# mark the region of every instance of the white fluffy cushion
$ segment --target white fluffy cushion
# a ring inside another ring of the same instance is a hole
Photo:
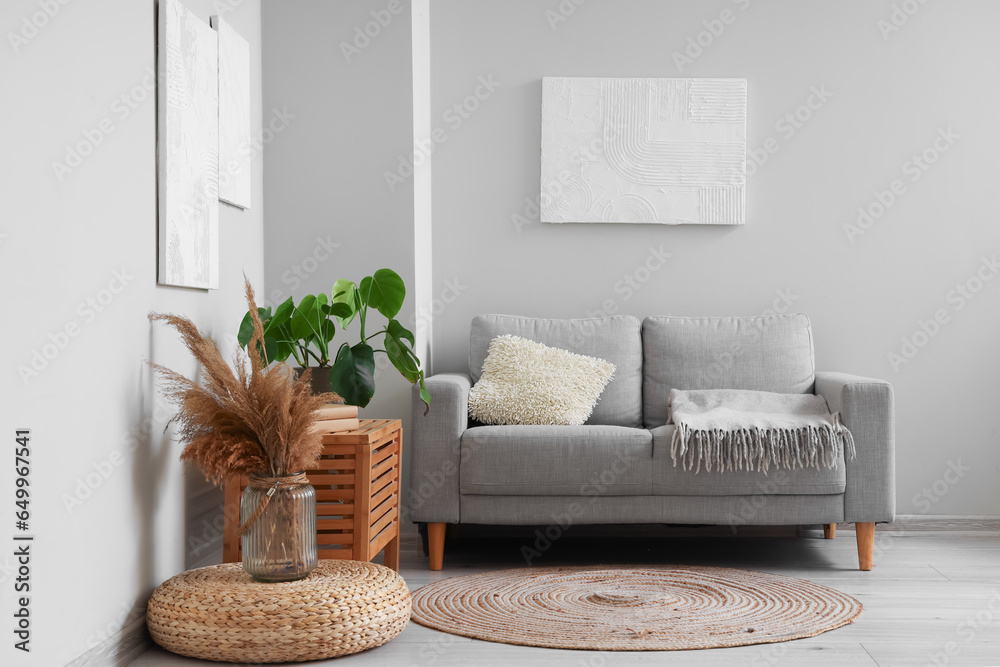
[[[613,377],[615,365],[605,360],[577,354],[512,335],[500,335],[491,341],[480,379],[471,390],[469,398],[469,414],[473,419],[489,424],[582,425],[590,416],[603,390]]]

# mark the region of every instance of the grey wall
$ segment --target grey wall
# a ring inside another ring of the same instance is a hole
[[[1000,20],[1000,8],[987,0],[925,4],[912,16],[893,14],[893,1],[816,2],[592,0],[581,4],[523,0],[435,0],[430,4],[431,120],[439,132],[433,163],[433,371],[465,368],[469,319],[482,311],[571,318],[600,313],[754,315],[773,309],[806,312],[813,320],[819,367],[885,378],[897,387],[899,512],[908,513],[1000,514],[1000,449],[994,405],[1000,392],[988,378],[999,361],[993,341],[999,318],[997,281],[977,282],[983,256],[990,258],[1000,245],[992,186],[1000,171],[992,155],[1000,134],[992,116],[1000,97],[996,76],[1000,50],[992,36]],[[382,265],[394,267],[408,280],[421,273],[412,251],[414,193],[408,177],[391,193],[384,179],[412,149],[413,95],[408,7],[347,60],[342,50],[389,2],[272,2],[264,2],[265,108],[287,106],[297,120],[268,147],[267,285],[281,297],[325,290],[340,276],[361,276]],[[539,224],[536,209],[539,175],[539,114],[542,76],[747,77],[749,84],[748,146],[751,156],[746,227],[723,228]],[[408,415],[406,384],[388,372],[367,415]],[[303,280],[294,274],[328,234],[340,247]],[[899,195],[874,221],[848,235],[861,207],[875,210],[896,181]],[[502,84],[467,112],[453,110],[491,76]],[[653,251],[671,254],[665,265],[647,275],[642,268]],[[675,57],[700,38],[704,46],[679,67]],[[925,151],[934,162],[922,170],[911,160]],[[971,300],[955,290],[969,281]],[[937,137],[952,130],[951,144]]]
[[[812,318],[819,367],[885,378],[896,387],[898,508],[901,513],[1000,514],[1000,463],[996,335],[1000,321],[1000,280],[976,282],[983,259],[1000,251],[995,185],[1000,169],[994,154],[1000,138],[997,122],[1000,6],[988,0],[928,3],[884,39],[878,21],[891,21],[891,0],[828,2],[593,0],[585,3],[527,0],[435,0],[431,4],[432,116],[447,136],[433,157],[434,288],[447,295],[447,280],[461,288],[451,304],[442,303],[434,323],[434,371],[465,369],[470,318],[479,312],[577,318],[602,310],[637,315],[754,315],[773,307],[804,312]],[[748,149],[759,153],[766,143],[774,153],[749,177],[746,227],[734,228],[540,224],[530,204],[538,198],[541,78],[545,76],[681,77],[746,77],[749,85]],[[852,243],[843,229],[898,178],[906,191]],[[718,37],[705,33],[702,54],[679,70],[673,57],[725,10],[732,12]],[[448,110],[476,90],[480,76],[503,83],[465,119]],[[633,290],[625,277],[641,278],[651,247],[672,254],[667,263]],[[815,88],[833,92],[826,102],[814,97],[798,129],[782,119],[808,102]],[[904,350],[914,356],[894,369],[888,353],[903,354],[901,338],[916,336],[922,347]],[[946,152],[932,155],[939,129],[958,135]],[[933,320],[938,310],[946,322],[924,341],[919,322]],[[923,171],[905,163],[926,149],[936,161]],[[968,281],[981,290],[968,300],[952,290]],[[959,477],[946,471],[958,463],[967,468]]]
[[[146,321],[149,310],[183,313],[213,335],[228,353],[245,307],[242,298],[243,271],[259,286],[263,279],[263,162],[255,159],[252,210],[220,206],[220,290],[206,291],[160,287],[156,283],[157,232],[155,103],[148,72],[155,72],[154,6],[152,0],[52,3],[59,11],[47,19],[35,0],[10,0],[0,8],[2,32],[32,35],[15,49],[7,37],[0,49],[0,80],[4,80],[0,176],[0,283],[4,287],[3,380],[0,384],[0,423],[9,454],[16,429],[32,429],[30,532],[34,536],[30,598],[34,635],[29,656],[4,646],[5,664],[64,665],[138,619],[155,585],[185,569],[221,559],[221,492],[206,484],[198,471],[179,463],[180,448],[164,431],[170,411],[158,397],[145,361],[152,360],[194,377],[198,369],[173,333]],[[220,12],[251,45],[251,127],[260,127],[260,9],[257,0],[227,3],[208,0],[183,0],[204,20]],[[0,612],[8,620],[13,615],[13,547],[8,542],[0,556]],[[58,179],[52,163],[66,161],[67,145],[96,144],[73,170]],[[0,468],[0,487],[9,501],[14,489],[13,458]],[[35,352],[49,356],[37,375],[22,377],[18,367],[31,368]],[[26,31],[24,19],[43,27]],[[12,507],[3,514],[13,522]]]
[[[384,173],[396,171],[400,156],[409,157],[413,149],[411,34],[410,3],[379,0],[332,2],[321,0],[265,0],[262,7],[264,62],[264,108],[286,108],[296,116],[292,124],[266,148],[268,165],[265,240],[266,273],[269,295],[273,301],[330,291],[336,279],[345,278],[356,281],[382,267],[397,271],[412,293],[415,280],[414,241],[414,195],[412,178],[404,178],[390,190]],[[409,385],[382,356],[377,354],[376,396],[361,416],[409,419]],[[413,295],[409,293],[399,320],[411,329],[416,325]],[[347,333],[338,330],[333,344],[358,342],[358,323],[354,322]],[[341,47],[342,43],[350,46],[347,57]]]

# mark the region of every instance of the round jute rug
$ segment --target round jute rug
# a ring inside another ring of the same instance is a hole
[[[715,567],[675,566],[618,567],[592,566],[506,570],[446,579],[423,587],[412,594],[412,618],[420,624],[449,633],[494,642],[552,648],[621,651],[703,649],[780,642],[813,636],[853,622],[860,616],[864,605],[850,596],[808,581],[754,571]]]

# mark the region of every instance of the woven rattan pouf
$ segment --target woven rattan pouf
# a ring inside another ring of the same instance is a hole
[[[321,560],[318,567],[304,580],[279,583],[254,582],[238,563],[213,566],[185,572],[170,579],[157,588],[148,605],[147,622],[152,638],[162,647],[180,655],[217,661],[252,663],[294,662],[329,658],[354,653],[379,646],[399,634],[407,624],[411,609],[410,594],[405,582],[396,572],[377,564],[344,560]]]

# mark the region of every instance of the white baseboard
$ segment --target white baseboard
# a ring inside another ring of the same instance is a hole
[[[913,514],[901,514],[896,516],[894,523],[876,524],[876,530],[896,531],[900,530],[938,532],[944,531],[951,532],[995,532],[1000,531],[1000,516],[986,515],[935,515]],[[853,523],[840,524],[848,531],[853,530]]]
[[[138,618],[134,619],[117,633],[72,661],[67,667],[125,667],[149,649],[153,644],[146,627],[146,617],[144,613]]]

